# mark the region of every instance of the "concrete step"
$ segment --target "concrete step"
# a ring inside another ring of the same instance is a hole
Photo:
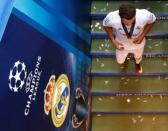
[[[96,77],[92,77],[92,83],[91,88],[92,86],[92,92],[155,92],[164,91],[168,91],[168,76],[147,76],[143,77],[137,76],[114,76],[104,77],[98,76]]]
[[[95,57],[93,58],[92,59],[92,72],[107,72],[107,73],[111,72],[118,73],[135,72],[135,63],[133,59],[127,59],[125,63],[123,65],[119,65],[116,61],[116,58],[112,57],[103,58],[101,57]],[[157,58],[144,58],[141,63],[142,63],[143,68],[143,72],[145,73],[160,72],[168,72],[168,58],[164,57],[160,58],[159,57]]]
[[[125,112],[129,113],[136,112],[168,112],[168,95],[163,95],[159,94],[161,95],[106,95],[92,96],[92,111],[95,112],[113,112],[120,113]]]
[[[168,7],[167,9],[168,3],[167,1],[147,1],[143,2],[139,1],[132,1],[132,3],[134,3],[137,8],[144,9],[148,9],[148,10],[157,14],[162,13],[168,12]],[[107,13],[111,11],[118,10],[119,6],[121,5],[121,1],[106,1],[103,0],[99,1],[92,1],[92,5],[91,10],[92,13]],[[130,0],[129,2],[131,2]]]
[[[166,33],[167,31],[167,20],[160,20],[156,21],[156,22],[151,31],[149,32],[151,33],[156,32],[160,32],[164,33],[162,32]],[[94,32],[105,32],[105,31],[102,25],[102,20],[92,20],[91,31]]]
[[[92,116],[92,127],[91,131],[167,131],[168,127],[167,120],[168,122],[168,114],[156,114],[150,115],[152,114],[146,115],[139,114],[137,115],[104,115],[98,114]]]
[[[163,53],[168,52],[168,39],[148,39],[146,42],[145,51],[143,52],[148,53],[157,52],[161,52]],[[108,52],[106,53],[110,52],[115,51],[115,49],[110,40],[108,39],[92,39],[91,50],[91,52]]]

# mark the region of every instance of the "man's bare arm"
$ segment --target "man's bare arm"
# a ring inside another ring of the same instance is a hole
[[[144,28],[144,30],[142,34],[138,37],[133,40],[134,43],[136,44],[140,44],[144,38],[151,29],[153,26],[155,22],[154,22],[150,24],[147,24]]]
[[[108,36],[110,39],[113,45],[119,50],[123,50],[124,49],[123,45],[115,40],[113,33],[112,27],[104,27],[105,30],[108,35]]]

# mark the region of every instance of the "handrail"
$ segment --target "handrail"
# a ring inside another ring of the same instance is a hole
[[[168,95],[168,91],[151,91],[137,92],[125,92],[121,91],[109,92],[105,91],[107,92],[103,91],[93,91],[92,94],[92,96],[97,96],[104,95],[102,96],[107,95],[105,96],[112,95],[122,95],[120,96],[129,95]]]
[[[149,39],[167,39],[168,37],[168,32],[164,33],[160,32],[155,33],[147,34],[146,38]],[[92,32],[91,34],[92,38],[93,38],[96,39],[94,38],[99,39],[103,39],[108,38],[108,35],[104,32]]]
[[[103,52],[93,51],[89,54],[93,57],[115,57],[116,56],[114,51],[112,52]],[[168,57],[168,53],[145,53],[144,52],[143,57],[148,58],[161,57]],[[131,55],[130,53],[128,57],[133,57],[132,53]]]
[[[91,111],[92,115],[121,115],[119,114],[125,115],[123,114],[128,115],[134,115],[135,113],[135,115],[139,114],[144,115],[155,115],[160,114],[158,115],[163,114],[168,115],[168,111],[166,111],[158,112],[160,111],[156,112],[110,112],[96,111],[92,111],[92,113]]]
[[[102,19],[108,14],[106,13],[91,13],[91,18],[94,19]],[[157,21],[158,20],[168,20],[168,14],[156,14]]]
[[[146,76],[168,76],[168,72],[164,72],[160,73],[162,72],[148,73],[143,73],[140,75],[133,72],[126,73],[122,73],[121,71],[121,73],[109,72],[91,72],[90,75],[94,77],[95,76],[137,76],[141,77]]]

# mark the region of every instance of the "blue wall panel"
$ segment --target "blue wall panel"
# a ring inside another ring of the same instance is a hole
[[[8,20],[12,10],[13,6],[14,0],[1,0],[0,3],[0,41],[1,39],[3,34]]]
[[[46,5],[46,3],[37,1],[36,2],[23,0],[23,1],[16,0],[14,7],[13,13],[18,17],[28,23],[51,39],[57,42],[62,46],[68,50],[74,53],[77,53],[76,49],[80,51],[81,52],[78,52],[81,56],[85,55],[89,55],[90,47],[91,46],[87,44],[90,43],[91,38],[90,33],[87,28],[87,32],[82,28],[86,27],[89,27],[89,15],[86,16],[88,16],[86,20],[84,20],[88,22],[83,23],[82,19],[77,19],[80,18],[85,17],[87,13],[87,11],[85,15],[79,17],[75,17],[72,19],[68,19],[68,16],[64,15],[64,13],[59,10],[55,10],[49,6]],[[74,8],[74,5],[71,12],[70,10],[67,15],[75,16],[76,13],[77,15],[80,11],[73,12]],[[63,1],[58,1],[60,2],[56,2],[55,6],[59,8],[58,9],[62,6],[64,7],[66,5],[61,2]],[[82,4],[77,6],[77,8],[82,7]],[[82,26],[78,25],[82,22]],[[76,22],[76,21],[81,21],[77,23]],[[81,36],[83,37],[81,39],[80,35]],[[70,2],[66,1],[68,2],[67,4]]]

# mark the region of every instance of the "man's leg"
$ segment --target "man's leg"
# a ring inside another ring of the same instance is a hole
[[[116,51],[116,59],[118,64],[123,64],[125,61],[128,54],[128,51],[122,50],[123,51],[117,50]]]
[[[134,56],[136,64],[140,64],[141,60],[142,62],[142,58],[143,52],[142,55],[138,55],[134,54]]]
[[[133,51],[136,65],[136,72],[137,74],[141,74],[143,72],[142,67],[140,61],[141,63],[143,55],[144,49],[144,47],[136,50],[134,50],[134,53]]]

